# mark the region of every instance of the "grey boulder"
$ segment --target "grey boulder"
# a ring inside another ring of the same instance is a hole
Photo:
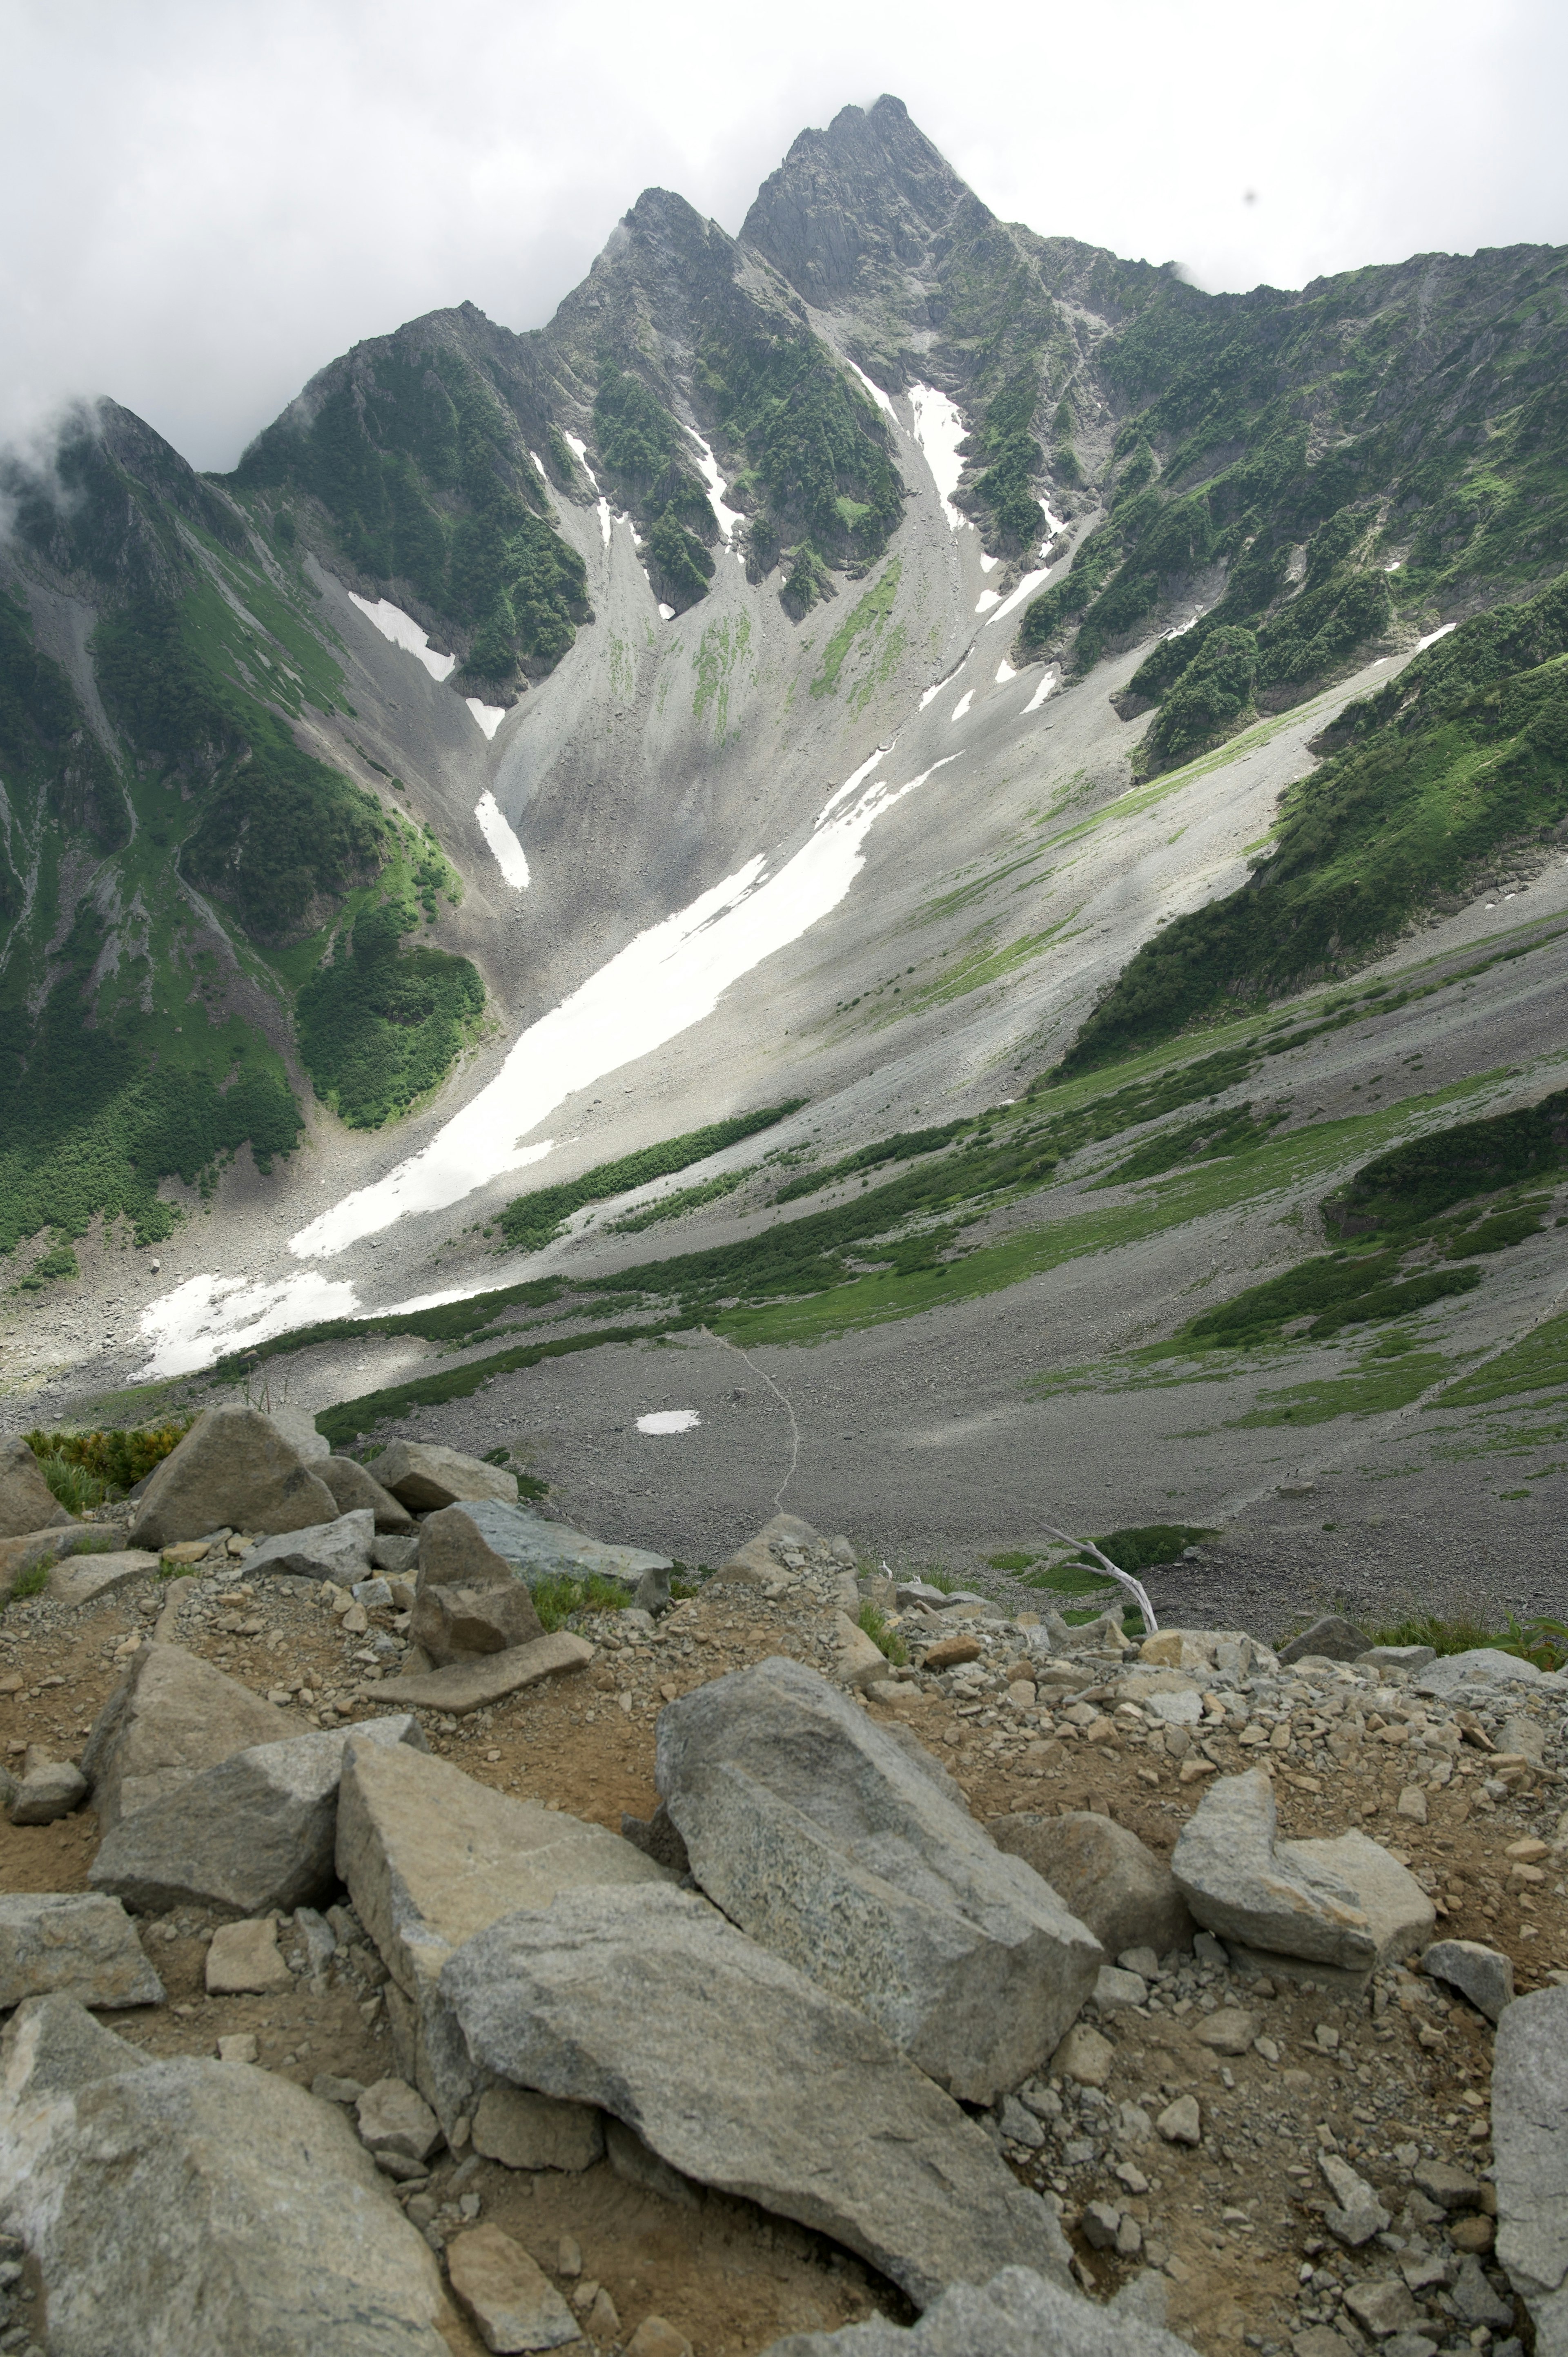
[[[494,1497],[474,1499],[464,1508],[483,1542],[507,1564],[512,1575],[535,1587],[542,1579],[564,1576],[580,1578],[596,1573],[634,1590],[647,1573],[668,1573],[672,1567],[671,1558],[647,1550],[602,1542],[529,1510],[515,1501]]]
[[[330,1520],[262,1541],[244,1559],[247,1577],[265,1574],[284,1574],[350,1586],[371,1570],[371,1550],[375,1534],[373,1512],[368,1507],[350,1510]]]
[[[418,1529],[413,1515],[378,1481],[368,1469],[354,1459],[329,1454],[314,1468],[333,1495],[342,1514],[361,1509],[372,1512],[376,1534],[385,1535],[409,1535]]]
[[[91,1787],[100,1833],[107,1834],[124,1817],[168,1795],[199,1771],[251,1746],[280,1740],[295,1733],[295,1722],[238,1682],[180,1647],[154,1642],[141,1647],[125,1676],[102,1706],[81,1756],[81,1768]]]
[[[129,1535],[134,1545],[156,1548],[199,1538],[224,1525],[248,1532],[271,1534],[299,1530],[334,1518],[338,1510],[331,1492],[267,1416],[245,1405],[205,1409],[172,1452],[156,1466],[138,1503]]]
[[[330,1443],[318,1430],[315,1417],[304,1408],[285,1404],[277,1407],[269,1406],[264,1412],[274,1427],[294,1448],[303,1461],[313,1464],[318,1471],[330,1453]]]
[[[1495,2040],[1491,2113],[1498,2210],[1497,2255],[1534,2320],[1537,2357],[1568,2357],[1568,1986],[1552,1986],[1516,1999],[1500,2017]]]
[[[1028,2077],[1055,2047],[1090,1993],[1104,1955],[1092,1934],[1022,1859],[1004,1855],[964,1807],[828,1681],[797,1663],[776,1658],[715,1681],[665,1709],[659,1721],[655,1781],[703,1890],[752,1937],[865,2013],[931,2077],[961,2099],[988,2104]]]
[[[1051,2271],[1065,2287],[1069,2252],[1053,2212],[1015,2180],[982,2128],[896,2049],[870,2018],[740,1932],[701,1898],[666,1887],[564,1889],[549,1906],[508,1916],[467,1942],[445,1964],[440,1986],[476,2064],[513,2083],[615,2113],[675,2170],[835,2237],[891,2276],[923,2308],[949,2286],[1018,2262]]]
[[[323,1730],[252,1747],[196,1774],[166,1797],[118,1823],[101,1845],[87,1878],[93,1889],[113,1894],[147,1915],[189,1902],[246,1918],[276,1910],[287,1912],[328,1894],[334,1887],[338,1782],[348,1731]],[[355,1741],[425,1748],[424,1733],[411,1714],[360,1723],[352,1731]]]
[[[99,2009],[163,2003],[163,1985],[141,1949],[134,1927],[117,1900],[91,1893],[8,1893],[0,1896],[0,2009],[14,2007],[26,2000],[57,1992]]]
[[[1169,1867],[1128,1829],[1111,1819],[1083,1811],[1059,1816],[1019,1813],[993,1819],[989,1828],[1001,1849],[1024,1860],[1060,1898],[1071,1913],[1087,1925],[1109,1955],[1117,1957],[1129,1949],[1149,1947],[1157,1957],[1191,1943],[1194,1920]]]
[[[1330,1615],[1319,1619],[1279,1650],[1278,1660],[1283,1666],[1311,1656],[1343,1662],[1353,1662],[1368,1652],[1373,1641],[1366,1632],[1341,1616]]]
[[[1263,1770],[1217,1780],[1180,1835],[1172,1857],[1172,1873],[1197,1922],[1255,1956],[1278,1954],[1364,1975],[1392,1953],[1404,1954],[1425,1941],[1435,1920],[1432,1902],[1421,1887],[1384,1849],[1358,1833],[1329,1841],[1280,1842],[1273,1787]]]
[[[791,2334],[769,2345],[763,2357],[1191,2357],[1190,2345],[1137,2312],[1139,2303],[1121,2298],[1106,2307],[1091,2304],[1026,2266],[1009,2266],[983,2284],[961,2283],[942,2295],[910,2331],[881,2317],[835,2331]]]
[[[464,1500],[516,1501],[517,1490],[515,1474],[439,1444],[399,1440],[392,1443],[374,1459],[377,1481],[411,1511],[424,1512],[440,1510]]]
[[[285,2080],[245,2065],[182,2058],[149,2063],[59,1997],[21,2007],[0,2043],[0,2209],[39,2266],[47,2293],[52,2357],[102,2357],[109,2348],[157,2357],[244,2350],[247,2357],[295,2357],[304,2348],[329,2349],[335,2357],[448,2357],[439,2323],[449,2315],[431,2251],[385,2193],[381,2178],[338,2112]]]
[[[5,1815],[14,1826],[48,1825],[72,1812],[85,1798],[89,1789],[87,1780],[73,1762],[52,1760],[36,1746],[29,1746],[25,1757],[24,1772],[19,1781],[0,1769],[0,1781],[9,1787],[5,1799]]]
[[[482,1587],[424,1586],[416,1598],[408,1635],[437,1668],[478,1655],[501,1652],[542,1639],[545,1633],[526,1583],[509,1577],[505,1584]]]
[[[70,1523],[76,1519],[56,1500],[46,1480],[35,1452],[21,1437],[12,1437],[0,1441],[0,1538],[20,1537]]]
[[[1558,1698],[1568,1693],[1568,1679],[1562,1673],[1545,1674],[1527,1660],[1488,1648],[1438,1658],[1412,1682],[1416,1694],[1445,1700],[1473,1690],[1487,1697],[1512,1685],[1539,1691],[1543,1697]]]
[[[1513,1961],[1509,1955],[1478,1943],[1462,1940],[1446,1940],[1434,1943],[1422,1955],[1422,1969],[1429,1975],[1458,1990],[1492,2022],[1498,2022],[1504,2008],[1514,2001]]]

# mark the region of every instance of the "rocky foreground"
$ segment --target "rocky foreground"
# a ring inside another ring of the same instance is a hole
[[[304,1420],[238,1409],[204,1415],[109,1528],[61,1515],[24,1449],[0,1465],[0,1587],[23,1588],[0,1620],[0,2349],[78,2352],[578,2351],[887,2357],[1257,2350],[1265,2357],[1568,2352],[1568,1683],[1504,1654],[1378,1651],[1345,1622],[1320,1623],[1279,1652],[1242,1631],[1165,1631],[1133,1646],[1112,1617],[1085,1629],[858,1574],[853,1548],[781,1516],[685,1599],[657,1555],[605,1546],[517,1504],[511,1477],[448,1450],[400,1441],[367,1467],[331,1457]],[[546,1631],[532,1600],[542,1582],[594,1572],[627,1601]],[[867,1600],[885,1615],[882,1645],[856,1625]]]

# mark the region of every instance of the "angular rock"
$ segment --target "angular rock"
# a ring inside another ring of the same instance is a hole
[[[305,1408],[285,1405],[264,1410],[269,1420],[304,1461],[317,1466],[330,1455],[330,1444],[317,1428],[315,1417]]]
[[[1428,1975],[1461,1991],[1490,2021],[1498,2022],[1504,2008],[1514,2001],[1513,1959],[1480,1943],[1462,1940],[1444,1940],[1432,1943],[1422,1955],[1422,1968]]]
[[[1347,2287],[1344,2305],[1369,2333],[1379,2339],[1416,2329],[1425,2320],[1403,2282],[1397,2277],[1359,2282]]]
[[[564,1892],[585,1884],[667,1882],[666,1869],[603,1827],[495,1792],[445,1761],[403,1748],[360,1744],[355,1729],[346,1749],[338,1813],[336,1867],[403,2001],[408,2053],[399,2061],[449,2131],[472,2104],[479,2084],[435,1986],[447,1954],[478,1931],[515,1909],[546,1909]]]
[[[623,1812],[621,1818],[621,1836],[681,1879],[691,1874],[690,1860],[684,1842],[661,1802],[650,1819],[642,1820]]]
[[[372,2154],[391,2153],[415,2162],[424,2162],[444,2140],[436,2117],[413,2087],[396,2077],[385,2077],[364,2089],[356,2100],[355,2107],[361,2141]]]
[[[922,1666],[933,1673],[960,1666],[979,1659],[983,1650],[978,1639],[971,1635],[957,1632],[940,1638],[925,1652]]]
[[[1464,2255],[1456,2270],[1448,2295],[1461,2320],[1468,2326],[1508,2327],[1513,2323],[1513,2305],[1500,2298],[1488,2282],[1475,2254]],[[1535,2357],[1547,2357],[1550,2342],[1544,2343],[1538,2329]],[[1549,2309],[1548,2329],[1549,2332],[1554,2320]]]
[[[412,1578],[417,1570],[419,1542],[417,1534],[403,1535],[377,1535],[371,1546],[371,1562],[376,1568],[391,1577]]]
[[[38,1459],[30,1447],[20,1437],[0,1440],[0,1538],[13,1538],[44,1532],[54,1527],[71,1524],[76,1519],[56,1500],[44,1477]]]
[[[259,2061],[259,2040],[255,2033],[233,2033],[220,2036],[216,2041],[218,2060],[222,2062],[253,2064]]]
[[[1197,2098],[1189,2094],[1176,2099],[1160,2113],[1155,2123],[1157,2133],[1168,2143],[1179,2143],[1195,2147],[1201,2143],[1202,2131],[1200,2108]]]
[[[462,1716],[483,1708],[545,1678],[582,1669],[595,1657],[595,1648],[586,1641],[563,1629],[526,1644],[509,1648],[499,1653],[481,1655],[443,1669],[365,1685],[361,1696],[403,1707],[434,1709]]]
[[[1448,2212],[1475,2210],[1481,2201],[1481,2187],[1478,2179],[1451,2164],[1434,2160],[1420,2162],[1412,2175],[1417,2189]]]
[[[1568,1693],[1568,1678],[1561,1673],[1544,1674],[1529,1661],[1488,1648],[1438,1658],[1412,1682],[1414,1693],[1446,1700],[1473,1688],[1487,1697],[1509,1686],[1526,1687],[1555,1699]]]
[[[419,1532],[419,1574],[416,1591],[421,1594],[434,1587],[449,1587],[476,1590],[489,1587],[504,1589],[522,1583],[512,1563],[491,1545],[469,1506],[452,1505],[428,1514]]]
[[[1022,1812],[992,1820],[989,1828],[1000,1847],[1025,1861],[1055,1890],[1071,1913],[1089,1927],[1109,1955],[1140,1945],[1152,1949],[1157,1957],[1190,1944],[1194,1928],[1191,1913],[1168,1866],[1127,1828],[1110,1819],[1085,1811],[1055,1817]]]
[[[138,1502],[130,1533],[133,1544],[155,1548],[199,1538],[225,1525],[250,1533],[288,1533],[332,1520],[338,1510],[331,1493],[268,1417],[250,1407],[236,1405],[205,1410],[172,1452],[155,1469]]]
[[[1373,2188],[1342,2159],[1326,2152],[1319,2153],[1319,2165],[1337,2204],[1326,2212],[1326,2223],[1339,2241],[1350,2247],[1359,2247],[1377,2234],[1387,2231],[1391,2222],[1390,2213],[1381,2204]]]
[[[487,2222],[456,2235],[447,2246],[449,2277],[454,2294],[472,2319],[487,2350],[498,2352],[543,2352],[581,2341],[579,2327],[567,2306],[530,2254],[497,2226]]]
[[[833,1616],[833,1634],[838,1648],[833,1665],[833,1674],[838,1682],[852,1688],[864,1688],[873,1681],[886,1677],[887,1659],[867,1632],[841,1610]]]
[[[350,1586],[369,1574],[375,1523],[371,1509],[361,1508],[346,1512],[333,1520],[263,1540],[244,1558],[247,1578],[266,1575],[284,1575]]]
[[[1424,1668],[1436,1658],[1435,1648],[1421,1645],[1402,1646],[1374,1646],[1357,1658],[1359,1666],[1382,1671],[1392,1669],[1413,1673]]]
[[[349,1730],[314,1732],[252,1747],[209,1769],[196,1771],[172,1792],[117,1823],[100,1846],[87,1878],[93,1889],[111,1892],[149,1915],[188,1903],[249,1916],[274,1909],[285,1912],[328,1897],[336,1882],[335,1856],[338,1781]],[[406,1713],[355,1725],[353,1739],[426,1749],[418,1721]]]
[[[141,1647],[125,1677],[106,1700],[81,1756],[81,1767],[91,1786],[100,1831],[107,1834],[124,1818],[173,1792],[198,1772],[247,1747],[279,1740],[295,1732],[289,1718],[241,1684],[179,1647],[155,1642]]]
[[[581,2172],[605,2158],[604,2114],[591,2106],[561,2101],[516,2087],[498,2085],[487,2089],[480,2098],[471,2126],[474,2149],[512,2169]]]
[[[1564,2357],[1568,2350],[1568,1986],[1557,1986],[1517,1998],[1500,2017],[1495,2040],[1491,2100],[1491,2118],[1498,2205],[1497,2255],[1535,2323],[1536,2357]]]
[[[616,2174],[627,2182],[682,2208],[700,2207],[706,2197],[704,2188],[669,2166],[630,2126],[606,2113],[602,2117],[607,2159]]]
[[[480,1587],[422,1586],[413,1610],[409,1635],[437,1668],[540,1641],[545,1634],[526,1583],[508,1577],[507,1584]]]
[[[1278,1660],[1283,1666],[1310,1656],[1345,1662],[1355,1661],[1369,1650],[1372,1641],[1367,1633],[1341,1616],[1330,1615],[1319,1619],[1278,1651]]]
[[[1195,2034],[1198,2042],[1217,2052],[1230,2056],[1240,2056],[1250,2051],[1259,2029],[1258,2018],[1253,2014],[1232,2007],[1222,2007],[1219,2010],[1199,2022]]]
[[[1117,1683],[1117,1698],[1138,1706],[1147,1716],[1167,1726],[1197,1727],[1202,1717],[1203,1692],[1197,1678],[1181,1670],[1166,1668],[1135,1669]]]
[[[209,1995],[266,1994],[293,1990],[293,1975],[278,1950],[275,1922],[271,1917],[219,1925],[208,1948],[205,1967],[205,1986]]]
[[[151,2063],[130,2050],[60,1997],[22,2006],[0,2043],[0,2209],[38,2263],[48,2292],[48,2343],[59,2357],[91,2357],[110,2347],[151,2357],[232,2350],[252,2357],[297,2357],[302,2349],[330,2351],[333,2357],[448,2357],[438,2322],[449,2314],[431,2251],[385,2193],[383,2182],[340,2114],[286,2081],[244,2065],[183,2058]]]
[[[1191,2357],[1190,2345],[1118,2301],[1101,2307],[1062,2288],[1027,2267],[1012,2266],[983,2284],[959,2284],[929,2308],[913,2330],[906,2330],[881,2317],[835,2331],[791,2334],[770,2344],[763,2357]]]
[[[1095,2002],[1101,2011],[1141,2006],[1146,2002],[1148,1995],[1147,1983],[1140,1975],[1114,1966],[1102,1966],[1099,1971],[1092,1994]]]
[[[673,1568],[671,1558],[643,1549],[601,1542],[560,1523],[553,1522],[521,1504],[498,1498],[476,1498],[464,1508],[483,1543],[507,1564],[512,1575],[532,1587],[544,1578],[597,1574],[634,1590],[646,1574],[668,1573]]]
[[[371,1512],[377,1535],[405,1535],[416,1534],[418,1526],[413,1514],[375,1479],[367,1467],[349,1458],[328,1453],[314,1469],[332,1493],[341,1513],[367,1510]]]
[[[50,1570],[48,1593],[52,1600],[69,1607],[80,1607],[140,1578],[156,1574],[159,1557],[145,1550],[118,1549],[101,1553],[78,1554],[59,1559]]]
[[[681,2172],[834,2236],[892,2276],[922,2306],[949,2284],[1023,2259],[1066,2273],[1068,2253],[1053,2212],[1016,2183],[982,2129],[894,2048],[872,2020],[742,1934],[703,1900],[671,1888],[565,1889],[548,1907],[510,1915],[469,1940],[445,1965],[441,1985],[476,2062],[515,2083],[615,2112]]]
[[[134,1925],[117,1900],[90,1893],[0,1893],[0,2010],[56,1991],[98,2009],[163,2003],[164,1988],[141,1948]]]
[[[776,1658],[715,1681],[665,1709],[659,1722],[655,1781],[703,1889],[749,1934],[868,2014],[929,2074],[962,2099],[988,2103],[1028,2076],[1056,2045],[1089,1995],[1104,1954],[1091,1934],[1023,1861],[1007,1856],[905,1750],[814,1671]]]
[[[1332,1841],[1279,1842],[1273,1790],[1265,1771],[1218,1779],[1178,1838],[1172,1859],[1172,1873],[1197,1921],[1251,1952],[1299,1957],[1352,1972],[1368,1973],[1392,1953],[1403,1953],[1420,1943],[1435,1919],[1431,1901],[1413,1878],[1377,1845],[1355,1833]]]
[[[398,1440],[388,1446],[375,1460],[375,1480],[405,1507],[418,1512],[437,1512],[460,1501],[490,1499],[516,1502],[516,1475],[439,1444]]]
[[[812,1526],[799,1518],[782,1513],[774,1516],[760,1531],[736,1549],[714,1576],[722,1582],[773,1588],[787,1585],[793,1577],[775,1551],[775,1545],[803,1548],[815,1543],[820,1535]]]
[[[627,2346],[626,2357],[693,2357],[692,2342],[666,2319],[654,2313],[642,2319]]]
[[[1111,2042],[1086,2023],[1077,2022],[1069,2029],[1050,2060],[1051,2074],[1072,2080],[1076,2084],[1102,2087],[1107,2083],[1114,2064],[1115,2048]]]
[[[5,1801],[5,1814],[11,1824],[18,1826],[47,1825],[71,1813],[87,1797],[88,1781],[73,1762],[50,1760],[35,1746],[28,1746],[22,1780],[15,1782]]]

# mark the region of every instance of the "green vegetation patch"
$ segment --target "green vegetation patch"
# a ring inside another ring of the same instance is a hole
[[[783,1120],[808,1102],[800,1097],[679,1135],[591,1169],[575,1179],[515,1197],[502,1211],[499,1222],[508,1244],[515,1249],[539,1251],[561,1233],[571,1214],[586,1205],[609,1199],[689,1167]]]
[[[896,1133],[815,1171],[808,1172],[781,1187],[773,1200],[779,1204],[812,1194],[844,1178],[896,1160],[909,1160],[938,1151],[978,1125],[973,1118],[961,1118],[950,1123],[919,1130]]]
[[[843,665],[857,640],[863,637],[874,642],[882,633],[893,613],[901,571],[901,560],[896,560],[886,567],[872,588],[864,594],[827,641],[819,673],[810,684],[812,696],[819,699],[837,692]]]
[[[590,1574],[581,1578],[563,1574],[543,1577],[531,1587],[532,1599],[546,1633],[562,1629],[575,1615],[586,1611],[619,1611],[631,1602],[626,1588],[599,1574]]]
[[[610,1223],[610,1232],[622,1233],[639,1232],[651,1226],[683,1216],[693,1211],[730,1194],[757,1175],[757,1165],[722,1174],[707,1180],[676,1190],[639,1211]]]
[[[1419,1612],[1368,1631],[1374,1644],[1384,1646],[1431,1646],[1441,1658],[1483,1649],[1500,1651],[1530,1662],[1549,1674],[1568,1664],[1568,1625],[1552,1619],[1536,1618],[1521,1625],[1512,1615],[1503,1631],[1491,1631],[1467,1615],[1446,1617]]]
[[[585,1332],[549,1341],[522,1344],[479,1360],[367,1394],[318,1413],[316,1426],[338,1451],[383,1421],[403,1416],[417,1407],[443,1405],[456,1398],[470,1396],[497,1376],[539,1364],[543,1361],[608,1344],[631,1343],[677,1330],[677,1320],[656,1324]]]
[[[129,1491],[177,1446],[194,1419],[187,1417],[150,1428],[94,1430],[83,1433],[34,1429],[25,1436],[53,1495],[69,1511],[79,1515]]]
[[[889,1623],[881,1609],[870,1602],[863,1604],[857,1616],[856,1626],[870,1638],[892,1665],[904,1665],[908,1660],[908,1647],[898,1631]]]
[[[392,902],[362,911],[332,963],[322,965],[298,996],[300,1052],[318,1092],[351,1128],[376,1128],[403,1113],[441,1082],[483,1017],[486,992],[473,963],[429,946],[403,947],[402,936],[414,925],[412,913]]]

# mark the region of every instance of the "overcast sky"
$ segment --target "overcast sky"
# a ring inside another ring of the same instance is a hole
[[[1568,241],[1568,178],[1560,114],[1568,78],[1568,11],[1560,0],[1100,0],[1093,8],[802,0],[762,10],[673,0],[601,0],[593,7],[497,0],[0,0],[0,166],[8,232],[0,264],[0,435],[27,436],[67,397],[107,391],[151,421],[198,466],[223,468],[315,370],[357,339],[466,296],[514,328],[543,322],[644,185],[671,186],[732,231],[799,129],[892,90],[984,200],[1003,215],[1155,261],[1178,259],[1205,287],[1296,286],[1321,274],[1430,250]]]

